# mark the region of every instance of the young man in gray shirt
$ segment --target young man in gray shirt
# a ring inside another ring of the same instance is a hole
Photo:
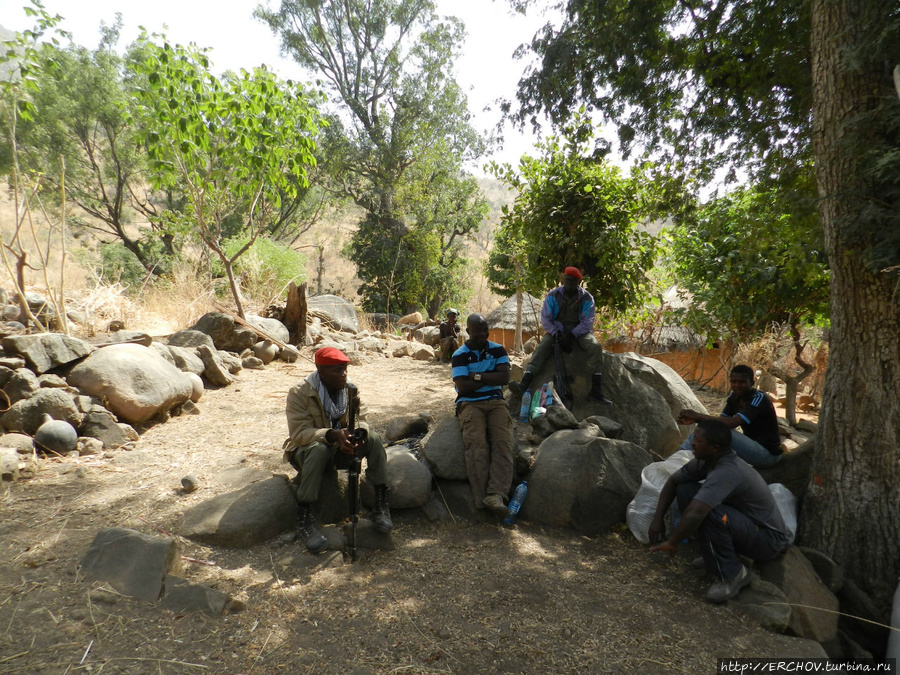
[[[648,531],[652,552],[667,551],[674,556],[680,542],[693,534],[698,540],[706,569],[719,579],[708,590],[706,597],[710,602],[723,602],[736,596],[751,581],[751,574],[741,560],[742,555],[757,561],[768,561],[782,553],[790,545],[786,527],[768,486],[756,470],[737,456],[731,448],[731,429],[719,420],[705,419],[699,421],[692,442],[694,458],[669,478],[661,491],[655,514]],[[668,539],[662,541],[665,513],[676,498],[682,516]]]

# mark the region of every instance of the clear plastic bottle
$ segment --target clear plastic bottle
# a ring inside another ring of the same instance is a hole
[[[504,523],[508,525],[513,525],[516,521],[518,514],[527,494],[527,481],[524,481],[518,485],[508,506],[510,514],[505,518]]]
[[[521,405],[519,417],[519,422],[528,423],[531,407],[531,394],[529,390],[525,390],[522,395]]]

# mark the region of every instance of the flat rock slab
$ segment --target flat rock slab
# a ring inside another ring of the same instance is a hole
[[[125,528],[108,528],[98,533],[91,545],[82,563],[82,569],[87,578],[108,582],[118,593],[155,603],[162,594],[164,580],[169,573],[177,570],[180,561],[178,544],[175,540],[155,537]]]
[[[210,587],[204,585],[191,582],[183,578],[169,574],[165,579],[165,594],[159,603],[161,607],[180,614],[195,612],[201,612],[215,616],[221,616],[233,611],[243,608],[243,604],[235,600],[228,595]]]
[[[237,491],[217,496],[186,511],[180,533],[187,538],[207,544],[241,548],[251,547],[273,538],[288,529],[296,527],[296,500],[286,481],[280,477],[273,477]]]
[[[24,358],[31,369],[40,374],[57,367],[73,362],[90,354],[94,351],[94,347],[82,340],[61,334],[44,333],[36,335],[20,335],[4,337],[2,341],[3,350],[8,354],[17,354]]]
[[[728,606],[746,614],[759,623],[762,627],[777,633],[785,633],[790,623],[791,609],[784,594],[776,585],[761,579],[754,574],[752,581],[735,599],[728,601]]]

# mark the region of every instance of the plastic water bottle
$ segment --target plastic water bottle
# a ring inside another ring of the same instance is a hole
[[[529,390],[525,390],[522,395],[521,408],[520,407],[519,421],[523,423],[528,423],[531,406],[531,394]]]
[[[527,481],[524,481],[518,485],[508,506],[510,514],[505,518],[504,523],[508,525],[512,525],[516,522],[517,516],[527,494]]]

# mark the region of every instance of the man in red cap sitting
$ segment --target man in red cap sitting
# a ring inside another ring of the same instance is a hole
[[[319,553],[326,548],[328,542],[318,527],[313,512],[313,505],[318,500],[320,486],[325,469],[331,461],[339,469],[349,468],[354,456],[354,446],[350,432],[347,428],[349,421],[347,378],[348,357],[335,347],[319,349],[315,354],[316,371],[289,390],[286,405],[289,438],[285,443],[285,458],[302,474],[298,493],[300,531],[309,553]],[[387,477],[385,449],[378,434],[370,431],[365,421],[365,408],[361,405],[356,420],[356,427],[368,430],[367,439],[359,451],[367,461],[366,477],[375,489],[375,506],[370,516],[375,527],[382,532],[390,532],[392,526],[387,497]]]
[[[519,383],[512,382],[510,386],[516,394],[520,394],[529,388],[534,376],[553,353],[555,343],[558,343],[564,352],[571,353],[576,343],[583,351],[602,348],[592,333],[595,316],[595,303],[591,294],[580,285],[583,278],[582,274],[576,267],[570,266],[563,271],[563,284],[550,291],[544,301],[541,314],[541,322],[546,333],[532,355],[522,379]],[[600,374],[595,372],[589,396],[603,402],[609,401],[601,394]]]

